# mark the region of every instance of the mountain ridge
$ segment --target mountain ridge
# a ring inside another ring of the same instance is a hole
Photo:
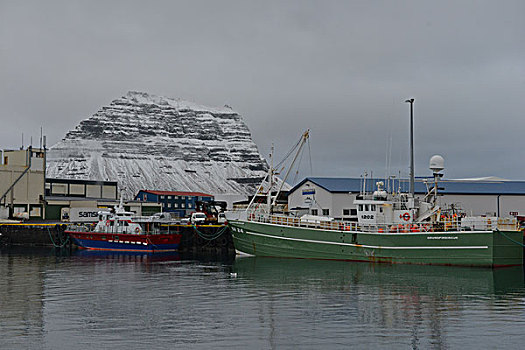
[[[199,191],[214,194],[252,194],[257,184],[265,176],[268,166],[251,137],[251,133],[240,115],[230,107],[209,107],[182,100],[158,96],[142,92],[130,91],[124,96],[114,100],[107,106],[103,107],[90,117],[83,120],[60,141],[49,149],[47,160],[47,177],[116,181],[127,197],[133,196],[141,189]]]

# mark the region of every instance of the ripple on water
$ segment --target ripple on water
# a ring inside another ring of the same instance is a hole
[[[374,265],[356,263],[306,260],[245,258],[231,262],[209,259],[204,260],[156,259],[146,256],[113,255],[79,256],[58,259],[51,254],[36,255],[29,253],[15,255],[0,254],[0,303],[2,314],[0,321],[4,342],[11,348],[20,347],[20,337],[24,337],[26,347],[51,349],[70,348],[104,348],[125,349],[142,347],[153,348],[298,348],[307,349],[330,348],[410,348],[517,347],[525,321],[523,270],[494,270],[439,267]]]

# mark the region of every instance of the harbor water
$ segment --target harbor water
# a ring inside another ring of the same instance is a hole
[[[521,349],[525,341],[525,297],[523,267],[495,269],[375,264],[329,261],[243,257],[119,254],[79,252],[70,255],[57,255],[52,248],[4,248],[0,252],[0,349],[302,349],[466,349],[493,348]]]

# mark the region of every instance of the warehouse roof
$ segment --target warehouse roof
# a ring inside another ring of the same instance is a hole
[[[467,179],[455,180],[445,180],[441,179],[439,183],[440,193],[447,194],[475,194],[479,195],[486,194],[525,195],[525,181],[493,180],[471,180]],[[323,177],[307,177],[291,189],[290,194],[309,181],[333,193],[359,193],[363,187],[363,178],[345,178]],[[409,179],[394,179],[391,187],[396,191],[400,188],[402,192],[409,192]],[[415,192],[422,194],[426,193],[426,186],[423,180],[428,180],[432,183],[432,179],[426,178],[416,178],[415,185]],[[385,179],[374,179],[366,178],[366,190],[369,192],[376,190],[376,182],[381,181],[385,182]]]

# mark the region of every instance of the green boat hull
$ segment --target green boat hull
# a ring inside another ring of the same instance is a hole
[[[387,263],[437,265],[483,266],[490,267],[523,265],[523,234],[519,231],[485,231],[390,233],[378,233],[326,230],[231,219],[228,223],[231,229],[235,249],[241,253],[258,256],[360,261]]]

